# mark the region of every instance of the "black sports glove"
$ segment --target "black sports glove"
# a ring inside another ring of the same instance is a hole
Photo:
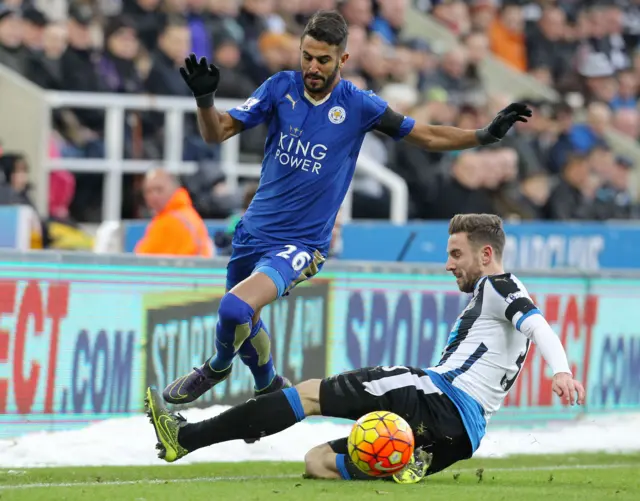
[[[476,131],[476,135],[481,145],[491,144],[502,140],[516,121],[527,122],[526,117],[532,117],[532,110],[527,107],[524,103],[512,103],[504,109],[500,111],[490,124],[486,127]]]
[[[196,100],[198,108],[207,108],[213,106],[213,98],[219,84],[220,76],[219,69],[213,64],[208,64],[207,57],[202,57],[197,61],[195,54],[191,53],[189,57],[185,59],[185,67],[180,67],[180,74],[192,92]]]

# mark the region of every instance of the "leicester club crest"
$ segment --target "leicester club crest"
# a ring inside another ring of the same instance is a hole
[[[346,115],[344,108],[337,106],[330,109],[329,114],[329,119],[332,123],[337,124],[344,122]]]

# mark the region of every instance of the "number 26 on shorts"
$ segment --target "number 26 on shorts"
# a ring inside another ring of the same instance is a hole
[[[305,251],[295,252],[299,250],[296,246],[292,245],[285,245],[286,248],[287,249],[275,255],[284,258],[291,261],[292,268],[296,271],[300,271],[307,266],[311,259],[311,255]]]

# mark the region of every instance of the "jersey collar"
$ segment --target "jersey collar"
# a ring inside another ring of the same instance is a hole
[[[337,89],[342,85],[343,81],[341,78],[340,82],[336,86],[331,93],[329,93],[326,97],[319,101],[317,101],[310,96],[307,92],[303,81],[302,72],[298,71],[296,74],[296,83],[300,96],[303,96],[304,101],[308,104],[312,106],[320,106],[328,101]]]
[[[476,282],[474,286],[473,295],[475,297],[477,295],[479,288],[482,283],[484,283],[484,280],[488,278],[488,274],[484,276],[480,277]]]

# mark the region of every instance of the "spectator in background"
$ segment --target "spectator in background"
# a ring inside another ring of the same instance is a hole
[[[160,11],[160,5],[162,0],[123,0],[123,5],[122,14],[127,16],[132,19],[137,29],[140,40],[147,51],[153,51],[156,46],[160,30],[165,23],[165,14]]]
[[[100,56],[93,43],[90,28],[93,19],[86,9],[72,7],[70,11],[67,25],[68,33],[68,46],[61,58],[62,74],[62,89],[67,91],[100,92],[107,90],[102,81],[97,71],[97,63]],[[74,109],[73,113],[78,120],[80,132],[69,136],[75,148],[68,148],[63,152],[63,156],[81,156],[97,158],[104,156],[104,145],[101,140],[104,129],[104,111],[87,109]],[[80,186],[78,191],[85,191]]]
[[[588,20],[588,27],[579,48],[578,57],[579,72],[585,79],[585,88],[583,92],[587,95],[587,101],[600,100],[609,104],[615,97],[617,93],[617,83],[615,77],[615,73],[630,66],[630,61],[624,50],[624,42],[621,36],[622,27],[616,18],[615,9],[612,10],[603,5],[594,4],[585,11],[584,15]]]
[[[28,179],[28,166],[23,155],[8,152],[4,152],[0,157],[0,183],[3,187],[2,196],[0,200],[0,205],[12,205],[16,204],[31,205],[31,201],[28,196],[28,190],[29,186]]]
[[[404,24],[408,5],[408,0],[387,0],[382,2],[378,2],[379,12],[371,24],[371,30],[381,36],[387,43],[394,45],[398,43],[400,31]]]
[[[467,70],[465,75],[468,81],[473,87],[473,91],[467,95],[467,102],[479,106],[485,105],[487,101],[483,86],[481,69],[481,65],[490,52],[489,40],[486,34],[478,32],[473,32],[462,38],[463,45],[466,49],[468,57],[468,61]]]
[[[629,174],[634,165],[632,160],[623,156],[618,156],[611,164],[606,177],[603,178],[603,182],[596,192],[593,211],[595,219],[603,220],[614,219],[627,219],[638,216],[638,207],[633,201],[630,191],[630,179]]]
[[[434,88],[446,89],[448,102],[456,106],[473,100],[472,96],[479,90],[479,81],[468,78],[468,53],[464,47],[459,46],[451,49],[444,53],[441,59],[439,68],[432,78],[428,79],[425,85],[427,90]]]
[[[551,147],[548,155],[546,169],[552,174],[559,174],[565,164],[569,154],[574,150],[571,138],[571,130],[573,126],[573,110],[567,103],[561,103],[554,106],[552,112],[553,126],[556,137],[556,142]]]
[[[62,90],[64,79],[61,58],[65,52],[67,47],[67,30],[65,26],[61,24],[50,24],[44,29],[43,36],[43,49],[41,53],[35,54],[30,58],[27,70],[26,76],[36,84],[46,89],[57,90]]]
[[[151,69],[144,83],[145,90],[151,94],[171,96],[191,96],[190,91],[181,76],[179,70],[188,54],[191,46],[191,33],[188,25],[184,18],[179,17],[169,17],[159,36],[157,48],[154,54]],[[200,161],[213,159],[218,152],[219,148],[208,147],[201,139],[197,129],[196,115],[186,115],[184,121],[183,144],[183,161]],[[144,114],[143,125],[146,136],[150,138],[148,148],[154,151],[151,155],[155,158],[160,158],[162,150],[165,146],[163,119],[161,114],[152,112]]]
[[[548,83],[552,84],[556,81],[559,85],[564,81],[571,70],[571,63],[573,56],[574,48],[565,41],[566,21],[566,15],[561,8],[554,6],[543,8],[541,17],[532,32],[527,37],[526,43],[527,55],[527,67],[530,72],[542,69],[547,70],[551,78]]]
[[[491,195],[485,187],[485,176],[486,168],[485,157],[477,151],[464,151],[463,153],[451,153],[443,165],[444,169],[436,175],[423,196],[426,219],[447,219],[458,213],[493,213],[494,209]]]
[[[546,209],[547,218],[557,220],[571,220],[575,219],[584,220],[590,219],[592,215],[591,206],[591,199],[595,191],[586,155],[576,153],[569,156],[557,186],[553,190],[549,198]]]
[[[362,55],[361,64],[361,72],[367,82],[367,88],[377,92],[384,86],[389,75],[389,61],[387,58],[388,54],[393,50],[385,44],[380,38],[376,37],[366,45]]]
[[[362,59],[367,42],[367,37],[368,37],[366,29],[357,25],[351,25],[349,28],[349,32],[347,44],[347,50],[350,54],[347,66],[350,71],[359,71],[362,63]]]
[[[594,146],[587,156],[590,172],[596,176],[603,184],[607,183],[612,174],[615,162],[615,157],[613,152],[607,144],[601,144]]]
[[[527,220],[540,220],[545,218],[545,209],[550,195],[551,183],[548,175],[544,172],[538,172],[523,178],[519,184],[518,194],[515,199],[516,204],[514,211],[518,213],[519,218]]]
[[[208,7],[207,23],[208,29],[213,37],[213,47],[215,51],[217,41],[221,39],[225,39],[230,37],[236,40],[241,44],[244,40],[244,31],[237,19],[239,12],[239,0],[209,0]]]
[[[188,56],[191,45],[191,34],[186,21],[179,17],[174,17],[168,19],[158,38],[157,49],[153,55],[152,67],[144,85],[147,92],[158,95],[179,96],[189,96],[190,92],[179,72],[180,66],[184,64],[184,59]]]
[[[577,151],[584,154],[588,153],[595,145],[605,143],[605,132],[611,121],[611,112],[608,106],[601,102],[594,102],[589,105],[587,111],[587,122],[573,125],[570,132],[570,137],[573,148]]]
[[[123,16],[110,19],[107,23],[104,32],[104,52],[98,66],[98,73],[109,92],[120,93],[141,93],[143,88],[143,83],[135,63],[135,59],[139,55],[140,45],[135,25],[131,19]]]
[[[476,66],[482,63],[490,52],[490,42],[488,36],[483,32],[474,31],[463,37],[461,40],[467,50],[469,60],[469,64]]]
[[[41,53],[43,48],[45,27],[47,26],[47,20],[44,14],[35,8],[31,7],[27,7],[24,11],[22,16],[23,20],[22,27],[23,44],[31,56]]]
[[[216,41],[213,60],[220,70],[220,83],[216,95],[224,98],[245,99],[252,94],[255,89],[255,85],[246,74],[241,65],[241,50],[237,42],[232,36]]]
[[[418,76],[412,64],[412,51],[407,47],[400,45],[399,44],[390,55],[392,62],[389,67],[389,80],[393,83],[400,83],[405,85],[415,92],[417,90]]]
[[[274,4],[273,0],[242,0],[242,6],[237,19],[244,32],[244,50],[243,55],[247,60],[249,66],[260,64],[259,56],[258,41],[263,33],[268,32],[268,17],[273,11]]]
[[[209,29],[205,12],[206,4],[208,0],[186,0],[187,18],[191,34],[191,52],[202,55],[207,54],[212,54],[213,44],[212,37],[213,33]]]
[[[498,2],[495,0],[471,0],[469,11],[470,20],[469,21],[472,30],[488,33],[497,15],[497,8]]]
[[[518,123],[505,145],[512,145],[519,154],[519,171],[522,178],[544,170],[548,164],[548,160],[551,148],[555,144],[557,137],[557,132],[554,128],[552,117],[552,104],[542,100],[527,102],[532,109],[534,114],[527,123]]]
[[[604,44],[599,46],[598,49],[602,49],[606,52],[612,63],[616,71],[623,70],[629,68],[631,63],[627,53],[623,35],[624,30],[623,17],[623,12],[620,5],[614,1],[604,2],[604,4],[600,10],[596,5],[593,9],[595,17],[605,25],[605,31]]]
[[[349,25],[358,26],[362,28],[368,29],[374,20],[372,6],[372,2],[369,0],[343,0],[340,4],[340,12],[343,16]]]
[[[0,64],[3,64],[22,75],[26,75],[28,60],[28,51],[23,45],[22,21],[18,12],[0,5]]]
[[[202,219],[194,209],[190,198],[186,190],[180,187],[176,179],[163,169],[154,169],[145,175],[144,188],[144,194],[145,202],[154,215],[142,239],[135,247],[135,253],[141,255],[163,255],[213,257],[214,249],[205,224]]]
[[[433,13],[434,18],[444,25],[456,35],[463,36],[467,34],[472,28],[471,22],[469,16],[469,11],[466,4],[461,0],[451,0],[453,1],[437,2],[434,6]]]
[[[523,72],[527,71],[527,58],[525,42],[524,23],[521,6],[514,4],[506,4],[501,7],[498,17],[493,22],[489,30],[489,34],[491,49],[493,53],[507,64],[516,69]]]
[[[259,86],[272,75],[288,67],[290,59],[289,55],[292,39],[291,35],[266,32],[260,36],[258,43],[259,53],[261,57],[262,64],[254,66],[250,73],[253,77],[255,86]]]
[[[612,122],[612,126],[621,133],[637,141],[640,137],[640,116],[636,108],[624,108],[615,112]]]
[[[21,205],[29,207],[31,210],[30,218],[31,232],[31,249],[41,249],[47,247],[49,243],[48,234],[46,224],[40,217],[29,195],[29,191],[31,188],[29,181],[29,166],[24,155],[16,153],[4,152],[0,158],[0,205]]]
[[[611,108],[615,111],[622,108],[636,109],[638,102],[638,80],[635,74],[631,69],[627,69],[618,73],[617,77],[618,83],[616,96],[610,103]]]

